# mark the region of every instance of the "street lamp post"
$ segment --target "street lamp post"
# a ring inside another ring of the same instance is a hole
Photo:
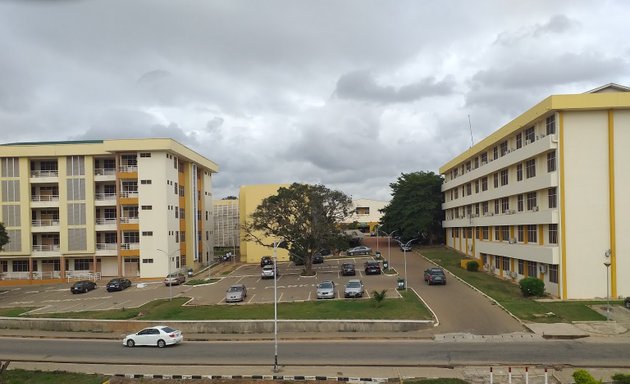
[[[277,300],[277,249],[280,244],[278,241],[274,241],[273,245],[274,277],[274,359],[273,372],[278,372],[279,369],[278,364],[278,329]]]
[[[606,285],[607,293],[607,306],[606,313],[607,321],[611,320],[610,319],[610,294],[609,273],[609,268],[611,264],[611,260],[610,259],[611,255],[611,251],[609,248],[605,253],[605,258],[604,265],[606,268],[606,281],[607,281]]]
[[[403,249],[404,261],[404,271],[405,287],[405,291],[407,292],[408,291],[407,270],[407,262],[406,257],[407,249],[411,243],[417,240],[417,238],[415,238],[410,240],[404,244],[401,241],[397,240],[396,241],[401,245]]]
[[[181,248],[177,248],[173,253],[169,254],[165,251],[161,249],[156,249],[159,251],[163,252],[167,257],[167,262],[168,272],[169,278],[171,274],[171,261],[172,255],[176,254],[180,249]],[[169,301],[172,301],[172,283],[169,283]]]
[[[376,237],[376,251],[378,252],[380,250],[379,247],[379,229],[380,225],[377,224],[375,227]]]
[[[390,244],[391,236],[398,230],[394,230],[389,233],[385,232],[383,232],[387,235],[388,241],[388,259],[391,264],[391,248]],[[377,231],[377,236],[378,236],[378,232]],[[378,241],[378,237],[377,238]]]

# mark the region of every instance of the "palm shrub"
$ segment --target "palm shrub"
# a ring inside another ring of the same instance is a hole
[[[582,369],[575,371],[572,376],[575,382],[575,384],[602,384],[602,380],[597,380],[587,371]]]
[[[630,374],[627,374],[619,373],[612,376],[613,382],[615,384],[630,384]]]
[[[382,289],[384,290],[378,291],[374,290],[372,293],[372,298],[374,302],[376,307],[380,307],[385,298],[387,289]]]
[[[473,260],[474,261],[469,261],[466,263],[466,267],[467,271],[470,271],[474,272],[479,270],[479,264],[478,262]]]
[[[519,285],[522,293],[525,297],[534,296],[543,296],[545,291],[544,285],[543,281],[537,278],[533,277],[527,277],[519,280]]]

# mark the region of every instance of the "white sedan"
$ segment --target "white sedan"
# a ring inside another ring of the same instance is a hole
[[[168,345],[171,345],[179,343],[183,341],[183,337],[182,332],[164,325],[154,326],[155,327],[146,328],[136,333],[128,335],[123,339],[123,345],[128,347],[141,346],[155,346],[162,348]]]

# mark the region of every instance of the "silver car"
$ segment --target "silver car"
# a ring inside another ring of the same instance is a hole
[[[335,285],[333,281],[328,280],[320,283],[317,287],[317,292],[316,290],[317,298],[320,299],[330,299],[335,298],[336,294]]]
[[[244,284],[236,284],[227,289],[225,301],[229,303],[232,302],[240,302],[244,301],[244,300],[247,295],[247,290]]]
[[[355,298],[362,297],[363,295],[364,290],[364,286],[361,280],[355,279],[351,279],[353,280],[349,280],[345,287],[344,292],[344,297],[347,298]]]
[[[267,279],[267,278],[271,279],[275,277],[279,276],[279,274],[277,270],[277,266],[273,265],[266,265],[262,267],[261,275],[261,279]]]
[[[371,254],[371,248],[366,246],[356,246],[358,247],[351,248],[346,251],[347,256],[362,255],[367,255]]]

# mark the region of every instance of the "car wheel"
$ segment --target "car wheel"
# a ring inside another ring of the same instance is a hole
[[[135,346],[135,344],[134,340],[130,339],[126,342],[127,347],[131,348]]]
[[[629,309],[630,309],[630,300],[626,301],[625,302],[625,307]]]
[[[87,287],[83,289],[85,290],[82,292],[87,293],[88,292],[88,288]]]
[[[159,341],[158,339],[157,346],[160,348],[164,348],[166,345],[165,341],[161,339]]]

